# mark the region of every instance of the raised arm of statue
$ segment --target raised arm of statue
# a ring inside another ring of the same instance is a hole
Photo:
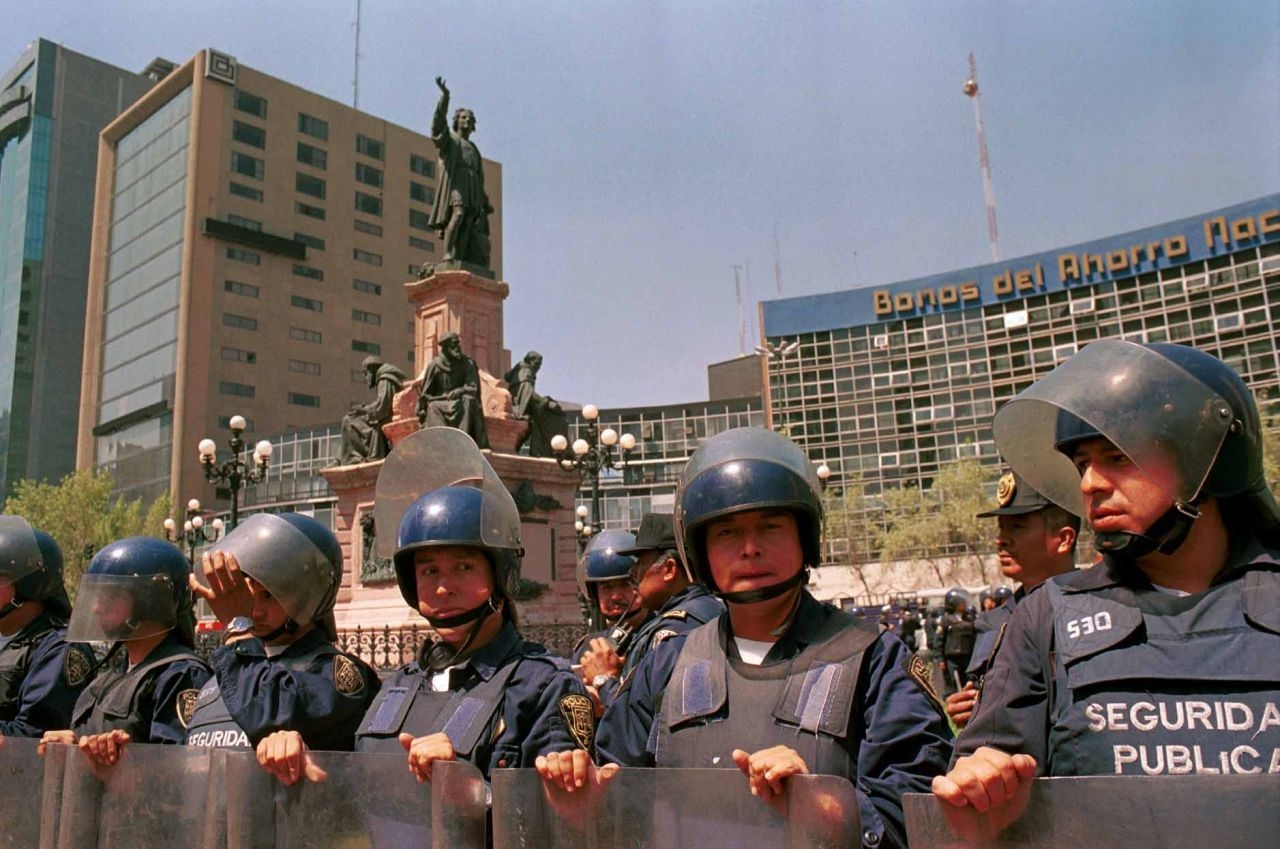
[[[443,77],[437,77],[436,82],[441,92],[432,120],[431,135],[437,146],[448,143],[451,138],[447,115],[450,98],[450,94]]]

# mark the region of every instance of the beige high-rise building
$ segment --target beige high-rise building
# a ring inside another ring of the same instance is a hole
[[[437,183],[437,154],[431,138],[245,67],[226,55],[207,49],[179,67],[101,132],[96,186],[76,467],[110,469],[122,494],[149,499],[167,490],[179,505],[192,497],[221,508],[200,469],[196,445],[209,435],[224,453],[229,417],[242,414],[250,423],[244,437],[251,447],[259,435],[339,421],[353,403],[371,399],[360,364],[370,353],[415,373],[413,316],[402,287],[422,264],[440,260],[437,234],[427,228]],[[501,165],[485,160],[486,190],[496,211],[490,218],[494,272],[502,278]],[[436,88],[424,84],[423,129],[429,129]]]

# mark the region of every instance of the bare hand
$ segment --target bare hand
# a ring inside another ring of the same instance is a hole
[[[445,79],[441,76],[435,77],[435,81],[441,92],[445,94],[449,94],[449,90],[446,85]]]
[[[936,776],[932,782],[932,790],[936,796],[957,807],[970,805],[979,812],[985,812],[1013,798],[1020,786],[1035,777],[1036,761],[1031,756],[1024,754],[1010,755],[997,749],[983,746],[971,755],[959,758],[954,766],[946,775]]]
[[[793,775],[808,774],[808,768],[802,757],[794,750],[785,746],[775,746],[749,754],[746,750],[736,749],[732,752],[733,761],[748,777],[751,793],[758,796],[766,802],[783,793],[783,779]]]
[[[583,680],[588,683],[597,675],[606,675],[617,678],[623,665],[623,658],[617,654],[614,644],[602,637],[596,637],[589,642],[589,649],[581,656],[582,674]]]
[[[46,753],[48,744],[54,744],[75,745],[77,740],[75,733],[70,730],[51,730],[44,733],[38,745],[37,750],[38,754],[42,756]]]
[[[963,728],[970,719],[977,703],[979,692],[973,682],[968,682],[964,688],[948,696],[946,700],[946,712],[957,728]]]
[[[261,740],[256,749],[256,757],[261,767],[287,786],[296,783],[301,777],[313,783],[323,783],[326,779],[328,774],[313,761],[299,731],[281,730],[271,734]]]
[[[238,616],[252,617],[254,607],[253,594],[234,555],[224,551],[205,552],[202,559],[203,572],[207,586],[200,584],[193,575],[189,575],[189,585],[193,593],[207,601],[216,617],[225,625]]]
[[[100,768],[113,766],[118,760],[123,751],[125,746],[131,740],[130,735],[121,730],[118,729],[94,735],[88,735],[80,738],[77,745],[92,765]]]
[[[407,733],[401,733],[398,738],[401,745],[408,753],[409,770],[420,783],[430,781],[432,776],[432,766],[435,761],[456,761],[456,755],[448,734],[438,733],[416,738]]]
[[[597,768],[586,750],[575,749],[561,752],[554,752],[538,756],[535,761],[535,768],[544,781],[558,789],[570,792],[583,787],[588,783],[597,784],[613,775],[619,767],[616,763]]]

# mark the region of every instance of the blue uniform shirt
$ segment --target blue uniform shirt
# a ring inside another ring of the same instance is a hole
[[[70,728],[73,708],[79,695],[91,679],[97,661],[88,648],[80,644],[70,644],[65,641],[66,626],[43,612],[9,639],[0,652],[0,686],[6,691],[0,694],[0,736],[25,737],[41,737],[45,731]]]

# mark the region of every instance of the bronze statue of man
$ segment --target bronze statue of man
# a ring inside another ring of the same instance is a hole
[[[536,351],[529,351],[523,359],[504,375],[513,398],[513,416],[528,421],[528,429],[518,442],[514,450],[518,454],[523,444],[528,443],[530,456],[537,457],[551,457],[555,455],[549,441],[556,435],[566,435],[568,431],[568,420],[559,403],[552,398],[541,395],[536,391],[536,379],[543,361],[542,355]]]
[[[375,398],[367,404],[354,404],[342,420],[342,431],[343,437],[341,463],[347,465],[380,459],[389,454],[390,444],[380,428],[392,419],[393,413],[392,404],[396,393],[402,389],[407,377],[400,369],[373,356],[368,356],[362,362],[368,386],[376,390]]]
[[[436,82],[441,92],[433,117],[431,135],[439,153],[439,184],[428,226],[442,235],[444,261],[455,260],[489,268],[491,249],[489,236],[488,215],[494,211],[485,192],[483,162],[480,152],[470,138],[476,127],[475,114],[469,109],[459,107],[454,116],[452,130],[447,123],[447,113],[450,101],[450,93],[443,77],[437,77]]]
[[[474,360],[464,354],[458,334],[451,332],[440,338],[441,353],[426,365],[420,379],[420,393],[417,405],[417,416],[423,427],[446,426],[457,428],[469,434],[481,449],[490,448],[481,401],[479,371]]]

